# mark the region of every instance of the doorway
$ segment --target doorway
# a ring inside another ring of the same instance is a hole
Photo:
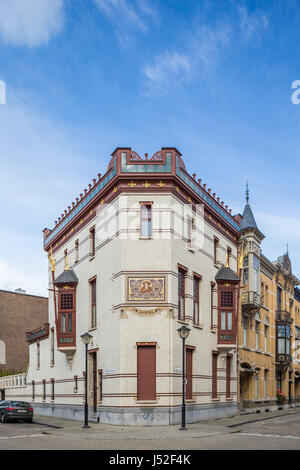
[[[97,352],[89,352],[89,361],[88,394],[88,403],[90,407],[92,407],[93,411],[96,412],[97,410],[98,389],[97,382]]]

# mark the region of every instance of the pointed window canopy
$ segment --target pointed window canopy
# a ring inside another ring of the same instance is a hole
[[[78,282],[78,278],[73,269],[70,269],[66,270],[66,268],[57,278],[54,283],[57,284],[77,284]]]

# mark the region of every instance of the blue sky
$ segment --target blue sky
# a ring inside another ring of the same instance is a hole
[[[1,210],[0,241],[0,289],[25,288],[28,292],[47,295],[47,260],[42,248],[42,231],[44,227],[52,228],[56,219],[98,173],[105,171],[112,151],[116,146],[130,146],[140,154],[153,153],[162,146],[175,146],[182,152],[188,171],[194,172],[216,192],[235,213],[242,212],[245,204],[245,184],[249,180],[251,205],[258,224],[267,239],[263,243],[263,253],[273,261],[285,251],[287,241],[295,274],[300,277],[299,164],[300,106],[292,103],[292,82],[300,78],[299,4],[297,0],[252,1],[233,0],[16,0],[0,0],[0,79],[6,83],[6,104],[0,105]]]

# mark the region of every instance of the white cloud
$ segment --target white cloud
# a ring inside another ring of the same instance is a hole
[[[9,44],[15,46],[19,46],[36,47],[48,43],[51,37],[57,34],[61,31],[63,24],[63,6],[64,0],[0,0],[0,37],[3,43]]]
[[[185,47],[185,51],[180,53],[176,51],[163,53],[154,58],[153,64],[149,64],[144,67],[143,71],[147,78],[148,82],[148,89],[152,91],[160,91],[167,90],[170,84],[175,85],[184,82],[189,81],[200,67],[210,67],[215,61],[218,55],[219,51],[230,44],[230,38],[231,30],[226,24],[218,28],[203,27],[199,27],[194,31],[192,40],[188,41],[190,47]]]
[[[156,87],[160,87],[162,85],[176,80],[181,81],[187,79],[191,70],[193,66],[188,56],[176,52],[170,53],[168,52],[163,55],[156,57],[153,65],[149,65],[144,68],[144,72],[146,76]]]
[[[243,39],[248,40],[259,37],[261,32],[268,27],[268,20],[266,15],[260,10],[256,10],[250,15],[247,9],[244,5],[237,6],[240,22],[240,27]]]
[[[131,41],[131,37],[134,31],[137,30],[143,33],[146,33],[148,29],[148,20],[157,21],[158,17],[156,11],[148,0],[93,0],[99,9],[115,26],[115,30],[119,39],[122,44],[127,43]]]

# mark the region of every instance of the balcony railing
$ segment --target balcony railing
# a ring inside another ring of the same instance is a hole
[[[250,291],[245,291],[241,293],[241,300],[242,306],[243,306],[250,309],[256,309],[260,307],[260,294],[256,293],[258,292]]]
[[[24,373],[20,374],[12,375],[1,377],[0,378],[0,389],[17,388],[27,387],[26,386],[26,375],[27,374]]]

